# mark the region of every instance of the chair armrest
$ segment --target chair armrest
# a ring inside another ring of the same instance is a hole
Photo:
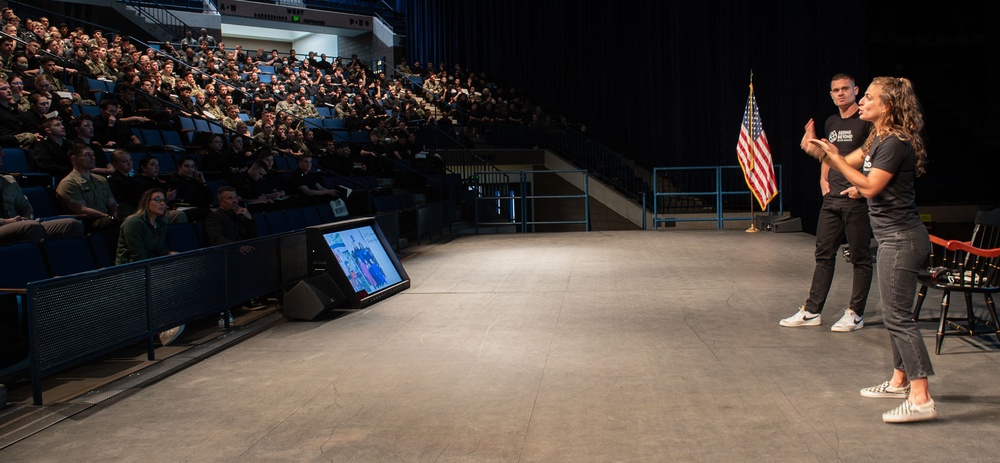
[[[938,237],[934,235],[929,235],[930,241],[933,245],[934,244],[946,247],[948,243],[951,240],[946,240],[942,238]]]
[[[27,292],[26,288],[0,288],[0,293],[12,293],[21,295],[25,295],[28,293]]]
[[[1000,248],[987,249],[983,249],[972,246],[967,242],[955,241],[949,241],[946,246],[947,250],[958,251],[963,251],[975,255],[988,258],[993,258],[1000,257]]]

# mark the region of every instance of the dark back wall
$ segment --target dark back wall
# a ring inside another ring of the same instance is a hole
[[[894,75],[912,78],[927,114],[926,139],[932,163],[930,174],[921,179],[920,201],[943,203],[996,202],[995,188],[985,186],[988,179],[969,180],[984,171],[996,172],[997,161],[986,153],[996,146],[996,116],[989,109],[997,103],[997,94],[972,76],[993,76],[996,65],[985,57],[995,40],[985,25],[986,12],[937,6],[932,10],[874,11],[864,2],[852,0],[837,3],[724,1],[635,3],[596,1],[457,0],[408,0],[408,54],[410,61],[458,63],[469,69],[483,71],[522,90],[535,102],[587,125],[594,139],[649,167],[736,164],[735,147],[751,74],[764,126],[776,162],[784,165],[784,201],[787,209],[804,220],[805,227],[812,232],[819,203],[818,165],[797,148],[804,123],[812,116],[819,124],[835,110],[829,98],[829,78],[838,71],[855,75],[862,91],[875,75]]]

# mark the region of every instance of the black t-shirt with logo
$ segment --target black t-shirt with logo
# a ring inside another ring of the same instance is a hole
[[[915,196],[916,156],[910,141],[903,141],[892,134],[883,140],[876,138],[865,157],[861,171],[867,176],[874,169],[882,170],[893,175],[889,182],[879,194],[868,199],[869,215],[873,231],[877,234],[911,229],[922,224],[916,204]]]
[[[871,123],[860,119],[859,112],[855,111],[851,117],[845,119],[836,114],[829,117],[825,124],[825,138],[835,145],[841,154],[845,156],[862,147],[870,132],[872,127]],[[830,169],[828,175],[828,181],[830,185],[830,191],[828,195],[839,197],[847,197],[840,193],[852,186],[843,174],[835,169]]]

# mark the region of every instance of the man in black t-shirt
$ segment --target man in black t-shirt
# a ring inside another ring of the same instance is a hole
[[[815,255],[816,265],[808,298],[798,312],[792,316],[781,320],[780,324],[787,327],[808,326],[817,326],[821,324],[821,316],[833,279],[836,259],[842,240],[846,236],[850,252],[850,261],[853,266],[853,286],[850,304],[841,319],[830,328],[835,332],[851,332],[864,326],[863,317],[871,285],[873,270],[870,245],[872,233],[866,200],[856,194],[856,190],[839,171],[831,169],[823,162],[820,184],[824,198],[817,225]],[[853,78],[844,74],[837,74],[832,78],[830,95],[840,112],[829,117],[825,124],[825,137],[843,153],[851,153],[863,145],[872,129],[871,123],[860,120],[856,101],[858,89]],[[807,133],[803,140],[811,136],[811,125],[807,125]],[[848,196],[851,191],[855,199]]]
[[[309,155],[301,155],[298,160],[298,169],[290,173],[286,181],[285,191],[287,191],[289,195],[297,197],[295,203],[308,204],[314,204],[331,201],[339,198],[339,194],[337,190],[325,188],[322,176],[319,172],[312,171],[312,164],[313,158]]]

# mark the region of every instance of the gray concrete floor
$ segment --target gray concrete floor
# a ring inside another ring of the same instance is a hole
[[[828,327],[840,317],[850,290],[850,266],[838,258],[838,271],[822,327],[781,328],[777,320],[792,314],[805,298],[812,272],[813,236],[805,234],[745,233],[741,231],[608,232],[472,236],[420,248],[402,262],[412,281],[411,288],[364,310],[322,322],[281,322],[249,339],[147,387],[63,421],[0,451],[2,462],[431,462],[916,461],[1000,461],[1000,351],[995,340],[947,338],[941,355],[932,357],[937,373],[930,382],[942,420],[912,425],[884,425],[880,415],[900,401],[861,398],[857,390],[886,380],[891,370],[888,337],[881,323],[877,288],[873,288],[865,329],[850,334],[831,333]],[[925,324],[925,340],[933,346],[934,328]],[[933,308],[940,299],[933,294],[926,307]]]

